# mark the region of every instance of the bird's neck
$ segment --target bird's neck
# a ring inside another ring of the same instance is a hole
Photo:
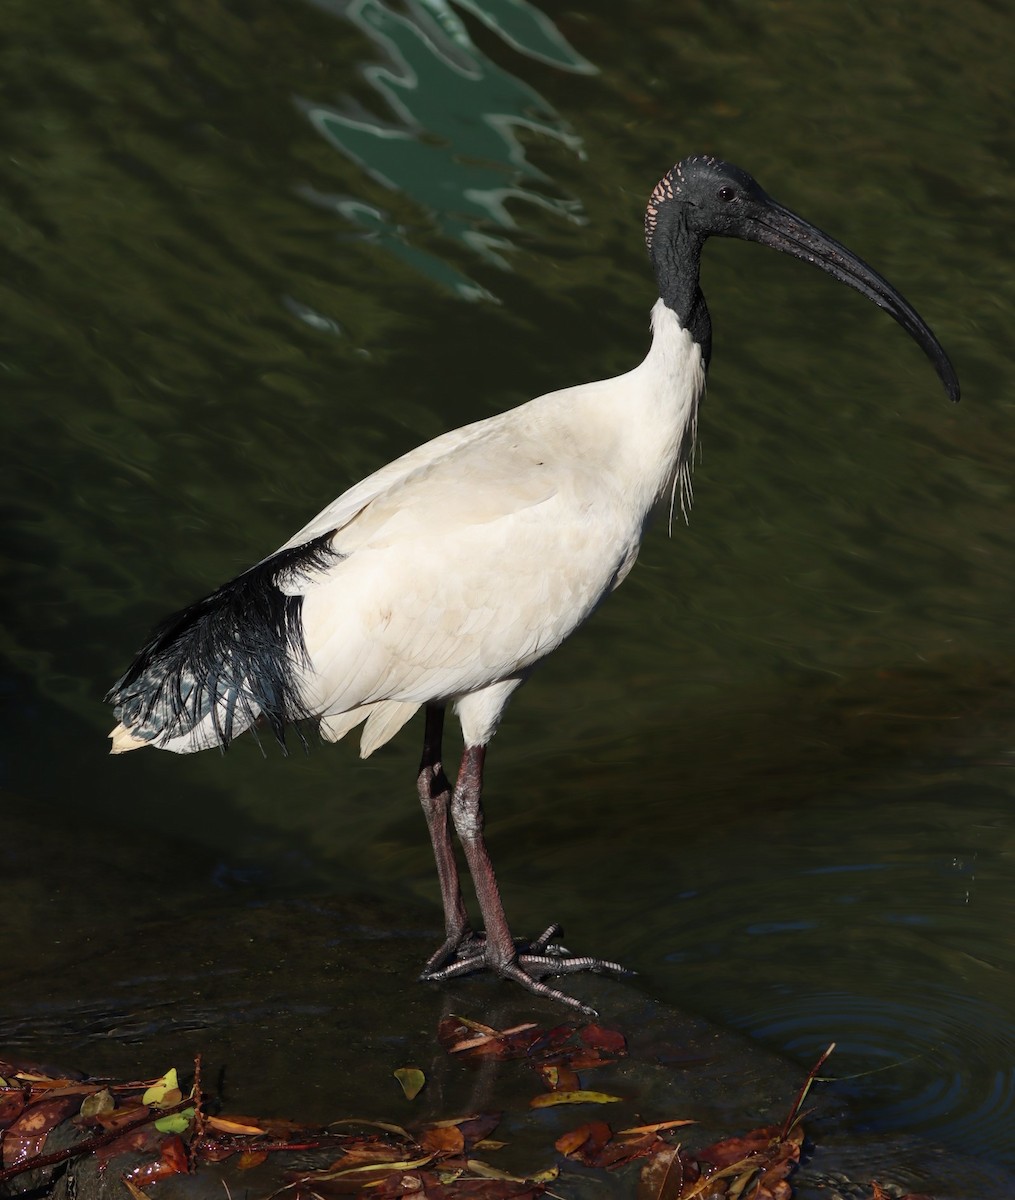
[[[649,250],[657,281],[660,297],[666,306],[675,313],[682,327],[688,331],[700,347],[706,368],[710,362],[712,335],[711,319],[699,282],[701,253],[705,239],[699,234],[691,232],[683,222],[667,230],[667,236],[657,236],[652,239]]]
[[[635,474],[644,487],[649,508],[668,493],[686,514],[691,502],[691,468],[696,435],[698,407],[705,390],[705,365],[702,345],[665,300],[661,297],[652,309],[652,342],[644,361],[628,375],[626,403],[629,421],[624,440],[634,447]]]

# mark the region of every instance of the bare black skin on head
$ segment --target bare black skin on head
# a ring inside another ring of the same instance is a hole
[[[745,170],[710,156],[692,156],[676,164],[655,188],[646,211],[646,241],[662,298],[700,345],[707,365],[711,350],[711,322],[699,282],[701,251],[708,236],[734,237],[763,244],[812,264],[855,289],[889,313],[923,349],[934,366],[951,400],[958,401],[960,394],[958,379],[947,354],[918,313],[891,284],[846,247],[772,199]]]

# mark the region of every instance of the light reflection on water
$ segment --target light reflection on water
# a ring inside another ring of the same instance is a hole
[[[387,63],[363,67],[362,74],[387,110],[383,118],[347,97],[341,109],[300,99],[300,106],[315,129],[337,150],[357,164],[386,189],[412,198],[432,220],[441,235],[462,242],[491,265],[508,270],[512,244],[504,232],[486,233],[489,223],[506,232],[518,227],[508,207],[510,201],[539,205],[566,219],[580,220],[580,202],[551,196],[532,185],[551,181],[528,160],[519,133],[523,130],[555,139],[581,157],[582,142],[532,87],[495,64],[474,45],[464,24],[448,4],[413,4],[407,16],[375,0],[314,0],[320,7],[345,17],[377,44]],[[304,186],[301,192],[311,202],[334,209],[347,219],[372,231],[383,245],[410,266],[467,299],[495,299],[488,290],[460,274],[445,261],[414,246],[406,230],[382,210],[350,197],[329,197]],[[526,5],[494,4],[486,15],[489,24],[517,50],[569,71],[589,72],[591,68],[541,16]],[[504,24],[503,17],[515,17],[514,26]]]
[[[954,352],[968,402],[952,411],[920,355],[883,316],[803,268],[739,245],[709,246],[704,274],[717,337],[691,527],[651,537],[631,581],[515,701],[490,756],[490,837],[515,927],[529,931],[560,915],[576,943],[637,965],[642,985],[811,1060],[833,1039],[842,1047],[831,1073],[860,1075],[863,1111],[875,1127],[918,1130],[1011,1163],[1014,843],[1011,835],[1012,497],[1008,340],[1015,276],[997,248],[1010,232],[1010,106],[998,100],[1013,38],[985,6],[920,8],[902,29],[884,8],[816,4],[775,15],[645,3],[629,7],[622,29],[607,6],[555,11],[562,33],[527,4],[442,6],[372,3],[264,11],[256,21],[181,3],[168,21],[98,2],[84,34],[52,10],[46,61],[4,58],[11,105],[2,366],[16,397],[0,414],[8,450],[10,733],[5,776],[43,814],[31,854],[54,855],[64,834],[51,814],[84,812],[110,838],[136,838],[153,895],[182,886],[178,867],[159,875],[166,826],[268,867],[279,881],[345,874],[434,910],[436,887],[411,784],[418,749],[410,732],[366,766],[345,746],[288,763],[240,746],[226,758],[104,760],[102,693],[154,619],[263,555],[345,485],[421,439],[551,388],[631,367],[643,350],[651,291],[639,230],[644,195],[679,153],[714,148],[756,170],[766,188],[852,245],[903,288]],[[67,930],[111,918],[96,885],[79,891]],[[35,926],[7,935],[17,947],[43,941]],[[337,237],[336,215],[374,238]],[[43,10],[24,4],[19,20],[37,32]],[[459,302],[496,294],[500,307]]]

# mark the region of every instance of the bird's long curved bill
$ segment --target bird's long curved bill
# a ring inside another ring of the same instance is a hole
[[[857,290],[891,315],[922,348],[934,366],[950,398],[957,402],[960,397],[960,387],[956,373],[944,349],[919,314],[891,284],[847,248],[791,211],[770,200],[762,213],[747,223],[746,237],[814,265]]]

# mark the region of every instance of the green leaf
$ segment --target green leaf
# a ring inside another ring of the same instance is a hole
[[[195,1114],[195,1110],[192,1106],[179,1112],[163,1117],[155,1122],[155,1128],[160,1132],[181,1134],[186,1132]]]
[[[426,1082],[424,1073],[416,1067],[404,1067],[396,1069],[393,1073],[398,1081],[407,1099],[411,1101],[419,1094]]]
[[[146,1090],[142,1097],[142,1103],[147,1106],[165,1106],[167,1093],[180,1090],[176,1068],[171,1068],[167,1073]]]

